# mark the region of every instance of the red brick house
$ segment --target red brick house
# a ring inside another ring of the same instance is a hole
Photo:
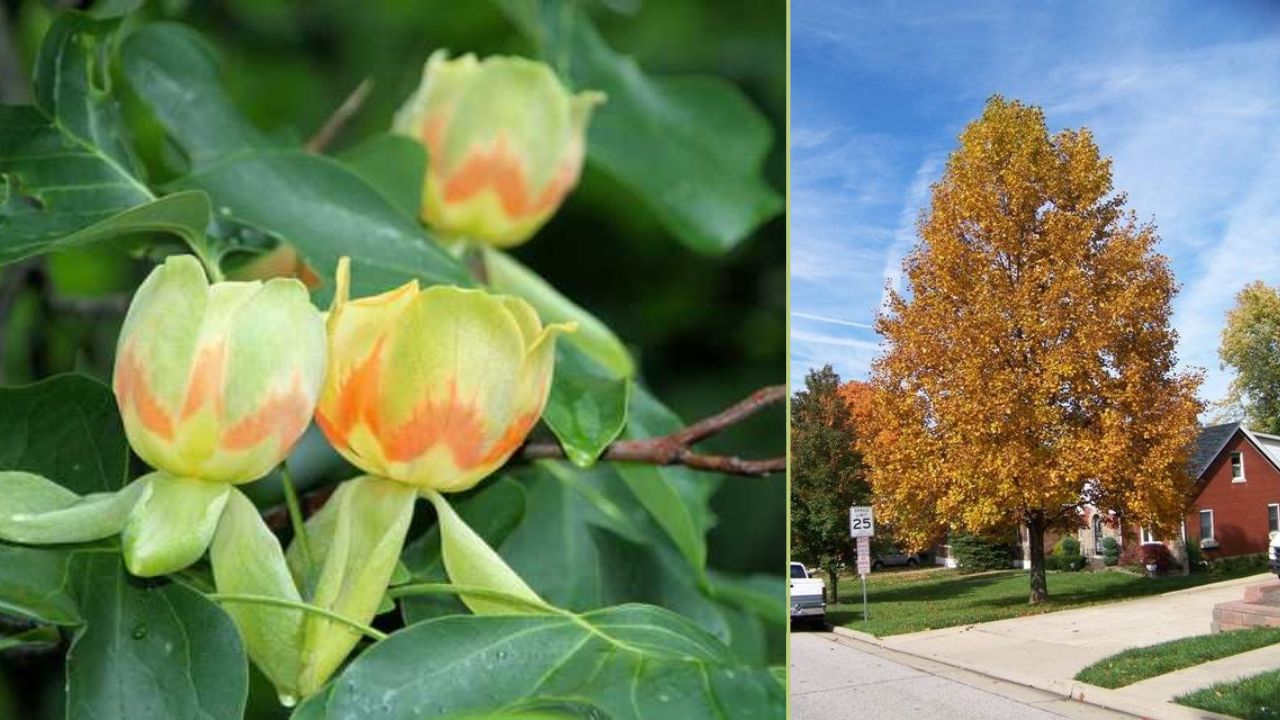
[[[1206,427],[1201,431],[1192,463],[1196,480],[1194,501],[1184,521],[1186,537],[1199,542],[1209,558],[1267,552],[1270,531],[1280,530],[1280,436],[1252,432],[1238,423]]]
[[[1084,526],[1078,533],[1083,555],[1100,558],[1103,538],[1111,536],[1123,545],[1127,541],[1166,542],[1178,557],[1181,539],[1198,543],[1208,559],[1267,552],[1270,531],[1280,530],[1280,436],[1252,432],[1237,422],[1202,428],[1188,468],[1195,480],[1191,502],[1177,538],[1155,537],[1146,529],[1134,528],[1121,533],[1114,518],[1086,507],[1081,518]]]

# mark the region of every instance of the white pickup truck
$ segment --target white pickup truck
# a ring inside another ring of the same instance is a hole
[[[1269,554],[1269,568],[1280,578],[1280,531],[1274,531],[1270,533]]]
[[[818,624],[825,624],[825,586],[822,579],[810,576],[809,572],[802,563],[790,562],[790,604],[792,621],[806,621]]]

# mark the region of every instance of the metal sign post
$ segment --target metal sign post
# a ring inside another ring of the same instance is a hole
[[[871,569],[871,562],[870,539],[874,534],[874,520],[871,506],[852,506],[850,510],[850,531],[851,537],[856,538],[857,568],[861,579],[863,599],[864,622],[869,619],[866,584],[867,576]]]

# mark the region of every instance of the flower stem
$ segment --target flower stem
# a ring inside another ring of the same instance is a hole
[[[302,602],[262,595],[246,594],[230,594],[213,593],[204,595],[208,599],[224,603],[237,603],[256,604],[294,609],[322,616],[328,619],[344,625],[376,640],[386,639],[388,635],[372,627],[320,607]]]
[[[310,568],[314,566],[314,558],[296,490],[292,480],[292,476],[286,461],[281,461],[280,468],[283,488],[287,507],[290,519],[295,535],[299,540],[307,567]]]

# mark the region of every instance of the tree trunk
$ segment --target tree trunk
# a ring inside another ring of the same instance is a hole
[[[830,604],[838,604],[839,600],[838,591],[837,575],[836,566],[833,564],[827,566],[826,570],[828,577],[828,585],[830,589]]]
[[[1029,516],[1027,525],[1029,538],[1030,568],[1030,604],[1036,604],[1046,601],[1048,597],[1044,547],[1045,523],[1043,512],[1034,510]]]

